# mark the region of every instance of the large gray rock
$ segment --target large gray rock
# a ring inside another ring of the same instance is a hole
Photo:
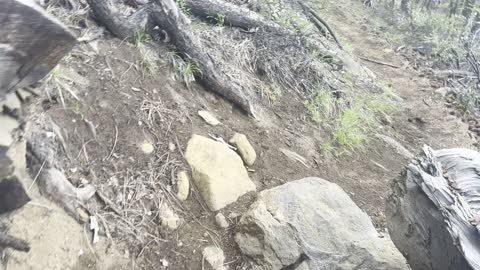
[[[425,145],[423,150],[408,166],[398,178],[393,181],[391,192],[387,198],[386,212],[388,229],[392,239],[400,251],[404,253],[412,269],[432,270],[463,269],[480,269],[480,209],[480,153],[466,149],[451,149],[435,151]]]
[[[254,259],[258,265],[258,269],[281,269],[285,267],[315,270],[324,269],[408,269],[405,259],[388,238],[380,238],[367,215],[361,211],[343,190],[337,185],[319,178],[304,178],[260,193],[258,199],[242,217],[238,227],[235,239],[243,253]]]
[[[251,191],[255,191],[255,184],[251,181],[240,157],[224,143],[222,143],[197,135],[193,135],[188,144],[185,156],[187,161],[191,168],[193,180],[209,208],[213,211],[219,210],[231,203],[235,202],[239,197]]]

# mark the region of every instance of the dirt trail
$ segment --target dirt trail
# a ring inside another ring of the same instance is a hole
[[[392,86],[394,92],[403,99],[399,107],[399,111],[395,116],[394,122],[395,130],[403,137],[404,143],[408,146],[417,148],[425,143],[437,148],[452,147],[471,147],[471,140],[467,132],[467,125],[463,124],[458,118],[450,114],[442,101],[434,96],[435,88],[430,85],[430,81],[421,73],[413,69],[406,60],[401,57],[380,35],[379,29],[375,29],[375,25],[386,24],[372,11],[361,5],[361,1],[342,0],[337,2],[326,18],[341,36],[351,44],[353,54],[359,57],[393,64],[401,68],[394,68],[369,62],[364,60],[359,60],[375,73],[380,81]]]
[[[476,149],[474,139],[469,135],[467,126],[447,108],[442,100],[434,95],[434,88],[428,78],[421,73],[413,69],[403,57],[395,52],[381,35],[380,30],[375,28],[386,24],[373,11],[362,5],[362,1],[341,0],[331,2],[327,10],[320,11],[322,17],[329,23],[346,47],[355,56],[379,61],[392,64],[401,68],[394,68],[357,59],[376,75],[379,82],[391,87],[394,93],[402,100],[398,102],[396,111],[389,124],[381,127],[378,133],[386,135],[394,139],[414,154],[426,143],[435,149],[461,147]],[[368,213],[378,230],[382,231],[385,226],[384,205],[384,198],[389,189],[389,182],[407,165],[408,159],[382,140],[376,138],[371,140],[363,147],[350,155],[343,156],[329,165],[320,174],[328,180],[336,182],[350,194],[352,198],[362,209]]]

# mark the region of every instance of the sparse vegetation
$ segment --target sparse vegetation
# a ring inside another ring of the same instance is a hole
[[[214,21],[216,25],[220,27],[224,25],[225,21],[225,16],[221,14],[217,14],[214,16],[208,16],[207,18],[212,20]]]
[[[140,55],[140,61],[139,65],[142,71],[143,77],[147,75],[152,75],[157,72],[159,68],[158,61],[158,57],[156,53],[150,48],[149,49],[148,43],[152,41],[151,35],[144,31],[140,31],[135,33],[134,38],[134,45],[138,48]]]
[[[184,82],[188,89],[191,83],[195,81],[195,76],[202,74],[202,70],[187,56],[186,59],[182,58],[177,52],[173,51],[169,53],[170,62],[174,68],[176,72],[178,77],[180,77],[180,80]]]
[[[316,123],[324,126],[332,130],[332,136],[329,141],[323,144],[321,149],[324,154],[335,150],[337,154],[360,147],[367,141],[371,134],[375,132],[379,125],[379,119],[381,115],[391,113],[395,110],[395,106],[390,95],[390,90],[386,89],[384,95],[370,95],[357,96],[348,102],[334,97],[328,89],[321,88],[315,92],[305,103],[306,108],[312,120]]]
[[[141,44],[147,43],[148,42],[152,40],[151,35],[149,34],[145,31],[139,31],[134,34],[134,43],[137,47]]]
[[[177,4],[179,8],[183,13],[184,14],[187,16],[191,16],[191,11],[187,6],[185,2],[185,0],[178,0],[177,3]]]
[[[58,97],[64,109],[66,109],[66,101],[65,103],[66,98],[63,91],[67,91],[75,100],[80,101],[80,99],[75,93],[73,89],[68,85],[67,81],[71,80],[64,72],[61,65],[57,65],[50,73],[46,78],[45,89],[47,96],[51,102],[54,98],[54,97]],[[52,94],[51,90],[56,90],[57,94]]]
[[[320,88],[316,91],[315,91],[307,101],[305,101],[305,105],[313,121],[317,123],[322,123],[322,121],[329,119],[335,114],[336,107],[336,103],[335,99],[332,95],[330,89]]]

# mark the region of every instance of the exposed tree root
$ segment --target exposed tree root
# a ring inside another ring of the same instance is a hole
[[[192,32],[188,19],[184,16],[175,3],[171,0],[159,0],[155,1],[150,5],[141,9],[131,16],[127,18],[121,15],[110,0],[87,0],[97,19],[103,24],[115,35],[120,38],[128,38],[134,36],[137,31],[148,31],[152,25],[158,25],[168,33],[171,38],[172,43],[180,50],[182,54],[190,59],[200,70],[195,76],[204,87],[224,97],[241,108],[250,115],[254,115],[254,109],[252,103],[240,83],[233,81],[226,76],[222,71],[217,69],[215,64],[210,56],[204,51],[201,40]]]
[[[176,5],[170,5],[165,3],[167,1],[157,0],[152,8],[152,17],[155,22],[168,32],[174,45],[183,53],[189,56],[196,66],[201,70],[201,74],[196,74],[199,80],[204,86],[229,100],[240,107],[249,114],[254,115],[254,110],[252,104],[243,88],[239,83],[229,79],[222,71],[216,69],[211,57],[203,49],[200,39],[193,33],[187,20]]]

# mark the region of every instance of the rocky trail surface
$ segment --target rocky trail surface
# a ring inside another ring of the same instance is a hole
[[[390,240],[386,231],[385,199],[391,183],[425,143],[436,149],[458,147],[476,149],[475,142],[464,123],[435,94],[435,84],[382,38],[379,28],[383,22],[359,0],[334,0],[321,14],[352,54],[373,73],[377,80],[391,88],[396,96],[396,110],[363,146],[338,156],[322,154],[321,147],[330,136],[310,121],[303,101],[296,96],[283,95],[270,107],[261,108],[255,120],[221,98],[204,90],[197,84],[186,85],[176,79],[178,75],[168,63],[170,48],[166,45],[157,46],[159,68],[154,76],[147,74],[137,64],[145,54],[143,49],[105,34],[102,38],[78,44],[46,83],[50,90],[49,95],[33,101],[26,113],[28,120],[23,138],[8,152],[19,168],[31,168],[17,172],[32,201],[2,222],[12,235],[20,236],[31,243],[30,254],[5,250],[5,269],[317,269],[408,269],[405,260]],[[65,196],[59,199],[46,179],[54,179]],[[370,60],[392,64],[387,66]],[[93,187],[96,194],[87,192]]]

